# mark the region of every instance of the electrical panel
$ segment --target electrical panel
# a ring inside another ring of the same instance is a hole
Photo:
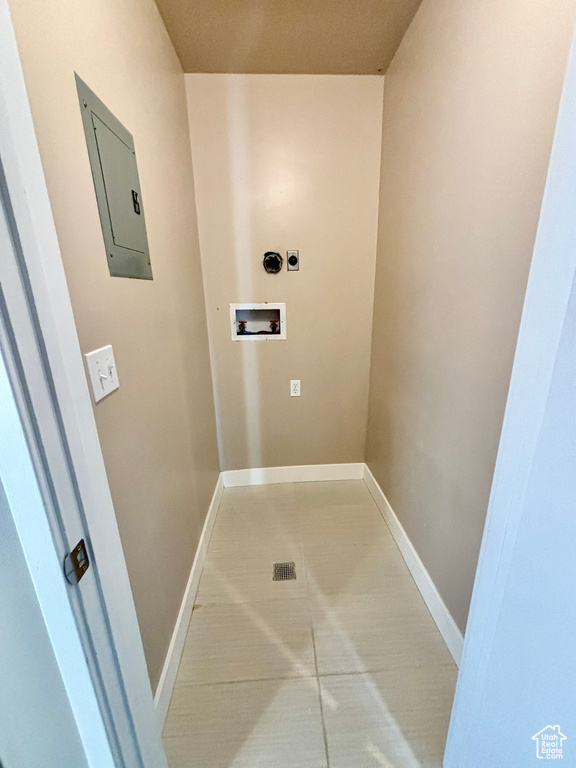
[[[152,274],[142,199],[133,138],[130,133],[76,74],[76,81],[85,135],[109,269],[111,276],[145,279],[152,279]]]

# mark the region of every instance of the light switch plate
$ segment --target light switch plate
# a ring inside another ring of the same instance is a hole
[[[85,355],[87,370],[95,402],[99,401],[115,390],[119,387],[119,381],[112,346],[109,345],[86,354]]]

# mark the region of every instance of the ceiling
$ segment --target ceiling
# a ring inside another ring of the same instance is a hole
[[[314,74],[384,74],[421,1],[417,0],[156,0],[158,6],[185,72],[224,73]]]

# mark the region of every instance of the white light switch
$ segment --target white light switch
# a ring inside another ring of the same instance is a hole
[[[106,346],[86,354],[85,358],[90,382],[94,397],[95,402],[97,402],[119,387],[119,381],[112,346]]]
[[[301,393],[300,388],[300,380],[291,380],[290,383],[290,395],[294,397],[299,397]]]

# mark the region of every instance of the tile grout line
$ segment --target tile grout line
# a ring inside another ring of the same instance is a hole
[[[384,667],[380,667],[375,669],[352,671],[348,671],[328,672],[320,674],[316,672],[310,674],[288,675],[277,675],[270,677],[246,678],[231,680],[214,680],[192,681],[181,682],[180,684],[188,687],[207,686],[240,685],[246,683],[252,683],[286,681],[310,680],[316,677],[319,681],[324,678],[364,676],[375,674],[388,672],[390,668]],[[451,668],[454,666],[452,662],[445,664],[435,664],[434,668],[440,669]]]
[[[299,524],[298,524],[302,558],[306,581],[307,599],[310,622],[310,627],[315,668],[318,698],[320,711],[322,732],[326,759],[326,767],[330,768],[330,760],[323,705],[319,674],[318,673],[318,665],[317,654],[310,596],[310,584],[304,544],[304,539],[301,526],[301,520],[298,507],[296,503],[296,508],[298,516]],[[296,497],[296,483],[293,483],[294,493]]]
[[[304,539],[301,527],[301,520],[299,517],[299,530],[302,556],[305,574],[307,591],[307,598],[310,621],[310,627],[314,660],[314,666],[315,666],[318,697],[320,711],[322,732],[326,758],[326,767],[330,768],[330,762],[328,742],[326,730],[323,701],[318,668],[318,663],[312,611],[310,585],[309,575],[304,544]],[[296,489],[294,483],[294,492]]]
[[[302,521],[300,516],[301,510],[299,509],[296,491],[296,482],[293,486],[296,499],[296,507],[298,518],[298,524],[302,558],[306,581],[307,600],[310,623],[310,628],[314,660],[315,675],[320,713],[322,733],[326,759],[326,767],[330,768],[330,760],[323,705],[321,688],[319,679],[317,654],[314,629],[312,615],[311,597],[309,576],[304,544],[304,538],[302,530]]]
[[[325,750],[327,768],[330,768],[330,762],[328,742],[325,721],[324,710],[320,680],[320,677],[318,673],[318,666],[314,630],[312,622],[312,611],[309,599],[309,604],[311,627],[311,632],[313,649],[316,672],[316,678],[318,690],[318,695],[321,719],[322,730]]]
[[[306,574],[308,593],[308,604],[310,619],[310,625],[312,641],[315,668],[316,672],[316,677],[318,692],[318,697],[320,710],[322,730],[326,757],[327,768],[330,768],[330,761],[328,743],[325,721],[324,710],[320,680],[318,669],[318,663],[315,637],[309,589],[308,572],[306,568]]]
[[[253,683],[288,681],[311,680],[318,676],[314,673],[304,675],[279,675],[271,677],[251,678],[231,680],[218,680],[196,681],[188,681],[180,684],[188,687],[216,686],[250,684]]]

